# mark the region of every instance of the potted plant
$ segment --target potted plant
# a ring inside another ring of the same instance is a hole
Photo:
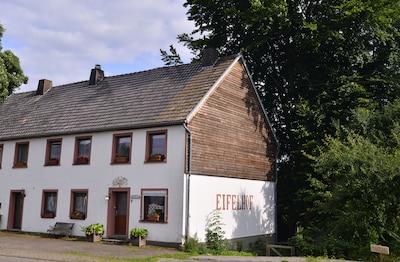
[[[76,210],[72,212],[71,211],[70,218],[73,219],[84,219],[85,217],[85,216],[80,210]]]
[[[53,218],[55,217],[55,213],[54,212],[49,210],[45,210],[43,215],[41,216],[44,218]]]
[[[152,153],[151,155],[150,153],[149,160],[150,161],[163,161],[165,158],[165,156],[161,154],[156,153]]]
[[[47,165],[58,165],[59,163],[59,157],[55,156],[50,156],[50,158],[47,163]]]
[[[86,155],[81,155],[77,156],[76,160],[76,164],[87,164],[89,160],[89,157]]]
[[[90,242],[97,242],[101,241],[102,237],[102,236],[104,233],[104,227],[103,225],[99,223],[95,223],[85,227],[86,226],[81,226],[81,231],[85,232],[87,239]]]
[[[117,155],[115,159],[115,162],[118,163],[125,163],[129,162],[129,157],[125,155]]]
[[[146,245],[146,239],[148,234],[148,230],[143,228],[132,228],[130,232],[130,236],[131,244],[137,246],[142,246]]]
[[[148,220],[153,221],[159,221],[160,216],[157,212],[153,212],[149,214],[148,215]]]

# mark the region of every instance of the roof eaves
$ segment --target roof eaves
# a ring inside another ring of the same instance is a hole
[[[184,123],[184,119],[180,120],[155,123],[147,123],[134,125],[130,125],[115,127],[115,126],[107,128],[93,128],[76,130],[72,130],[61,132],[56,132],[36,134],[18,135],[14,136],[2,137],[0,138],[0,142],[3,141],[19,140],[36,138],[49,137],[61,136],[70,135],[75,135],[91,133],[96,133],[114,131],[118,131],[138,129],[149,128],[155,128],[173,126],[181,125]]]

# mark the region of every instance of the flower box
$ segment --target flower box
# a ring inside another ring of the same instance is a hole
[[[86,157],[79,157],[77,158],[75,163],[78,164],[88,164],[89,159]]]
[[[59,163],[59,159],[50,159],[47,161],[47,165],[58,165]]]
[[[15,167],[27,167],[27,163],[23,162],[15,162],[14,168]]]
[[[116,157],[115,159],[115,163],[127,163],[129,162],[129,158],[127,157]]]
[[[96,234],[92,234],[90,235],[86,235],[86,240],[89,242],[100,242],[102,239],[102,235]]]
[[[148,216],[148,220],[151,221],[159,221],[160,217],[161,216]]]
[[[132,235],[130,239],[131,245],[136,246],[145,246],[146,244],[146,237],[141,237],[143,236],[134,237]]]
[[[149,161],[164,161],[165,157],[164,155],[158,154],[151,154],[149,157]]]
[[[85,215],[83,214],[76,214],[72,213],[70,216],[71,219],[82,219],[80,220],[85,219]]]
[[[55,216],[55,214],[53,213],[46,213],[41,216],[44,218],[54,218]]]

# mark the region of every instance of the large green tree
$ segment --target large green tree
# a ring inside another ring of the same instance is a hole
[[[28,77],[25,76],[21,67],[20,64],[19,58],[13,54],[13,52],[9,50],[2,51],[1,38],[3,37],[4,29],[0,23],[0,102],[2,102],[5,98],[13,93],[19,86],[28,82]]]
[[[335,132],[334,123],[339,122],[345,126],[349,124],[352,110],[357,108],[378,109],[398,96],[400,91],[400,2],[389,0],[328,0],[317,1],[295,0],[247,0],[241,1],[217,0],[187,0],[185,5],[188,9],[188,19],[194,21],[196,28],[193,32],[178,36],[193,52],[196,58],[201,57],[201,51],[206,47],[215,47],[222,55],[226,55],[243,52],[268,114],[274,126],[281,145],[281,159],[279,168],[278,199],[280,236],[284,238],[294,233],[296,226],[300,225],[306,227],[313,224],[315,191],[309,181],[310,176],[321,176],[311,167],[311,161],[303,153],[316,154],[323,143],[325,136]]]
[[[384,106],[383,110],[371,110],[361,109],[355,110],[351,125],[347,127],[341,126],[335,136],[329,136],[325,141],[326,149],[322,150],[320,155],[313,157],[315,170],[321,176],[309,176],[311,187],[315,192],[313,200],[314,218],[310,226],[304,229],[299,236],[293,239],[297,241],[296,246],[305,254],[311,253],[321,255],[326,254],[337,257],[345,257],[353,259],[371,260],[370,243],[388,245],[393,255],[400,256],[400,201],[398,197],[400,190],[400,99]]]

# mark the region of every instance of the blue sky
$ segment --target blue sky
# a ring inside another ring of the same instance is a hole
[[[29,79],[28,85],[22,85],[17,92],[36,90],[39,79],[48,79],[53,81],[53,86],[88,80],[91,70],[96,64],[100,64],[106,76],[135,72],[163,66],[159,49],[169,50],[169,44],[174,44],[184,62],[190,62],[191,55],[187,49],[177,42],[176,36],[181,33],[190,33],[194,28],[193,23],[187,20],[186,10],[183,6],[184,0],[146,0],[142,1],[132,0],[42,0],[38,1],[24,0],[0,0],[0,22],[6,30],[1,40],[2,50],[10,50],[19,57],[22,68]]]

